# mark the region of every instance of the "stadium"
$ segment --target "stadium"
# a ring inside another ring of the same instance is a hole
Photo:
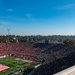
[[[29,75],[48,75],[48,74],[52,75],[63,70],[68,68],[74,65],[75,65],[75,47],[74,45],[62,44],[64,43],[60,44],[56,44],[52,43],[54,44],[50,43],[52,44],[48,43],[0,43],[0,75],[14,75],[12,74],[17,75],[15,74],[19,75],[21,72],[21,75],[23,75],[24,70],[28,67],[30,67],[34,66],[34,68],[36,67],[36,70],[35,68],[34,71]],[[41,64],[42,65],[38,66],[37,65]]]
[[[7,43],[0,43],[0,75],[6,75],[11,74],[11,75],[17,72],[18,74],[19,75],[20,72],[25,68],[30,66],[31,67],[35,65],[34,62],[35,61],[36,61],[37,58],[32,56],[31,54],[33,54],[30,52],[34,52],[29,50],[32,49],[32,45],[29,49],[30,44],[29,46],[29,44],[25,44],[13,43],[5,44]],[[33,59],[34,61],[30,60],[32,61],[27,61],[30,59]],[[24,59],[28,59],[28,60],[24,60]]]
[[[0,0],[0,75],[75,75],[75,0]]]

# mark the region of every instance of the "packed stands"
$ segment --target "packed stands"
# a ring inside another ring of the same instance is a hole
[[[38,68],[37,69],[34,73],[33,75],[46,75],[50,74],[50,75],[55,73],[66,68],[71,66],[75,64],[75,46],[73,45],[58,44],[54,44],[42,43],[0,43],[0,56],[8,55],[23,56],[29,56],[34,58],[41,63],[43,64]]]

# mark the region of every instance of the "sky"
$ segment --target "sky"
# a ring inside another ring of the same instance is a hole
[[[0,0],[0,35],[7,35],[8,33],[8,28],[9,30],[10,35],[75,35],[75,0]]]

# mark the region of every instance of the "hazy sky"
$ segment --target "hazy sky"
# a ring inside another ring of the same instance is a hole
[[[75,35],[75,0],[0,0],[0,34],[5,35],[7,35],[7,28],[10,28],[10,34],[23,35]]]

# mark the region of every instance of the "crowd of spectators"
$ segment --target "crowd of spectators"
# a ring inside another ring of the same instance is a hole
[[[0,56],[7,55],[12,54],[10,55],[21,56],[29,56],[35,58],[40,62],[44,60],[44,62],[42,62],[42,66],[41,66],[38,68],[36,70],[33,75],[47,75],[51,74],[50,75],[55,73],[66,68],[75,64],[75,47],[74,45],[60,44],[55,44],[41,43],[0,43]]]
[[[0,43],[0,56],[11,54],[20,55],[29,55],[33,53],[34,53],[33,50],[33,44],[23,43],[10,43],[8,44],[4,43]]]
[[[56,59],[55,61],[44,64],[37,68],[32,75],[52,75],[58,72],[70,67],[74,65],[75,65],[75,52],[71,54],[70,53],[67,57],[59,58],[61,59]]]

